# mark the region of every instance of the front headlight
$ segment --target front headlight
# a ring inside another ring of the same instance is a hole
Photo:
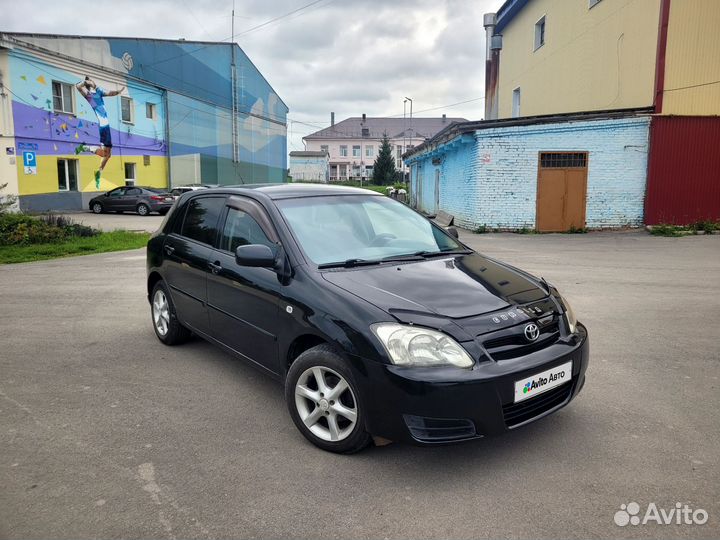
[[[575,333],[577,324],[577,320],[573,310],[567,300],[561,295],[560,298],[565,310],[566,321],[568,325],[570,333]]]
[[[382,343],[394,364],[408,366],[454,366],[464,368],[470,368],[473,364],[473,360],[461,345],[444,333],[426,328],[390,323],[379,323],[370,327]]]

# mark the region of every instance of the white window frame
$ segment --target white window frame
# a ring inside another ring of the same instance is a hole
[[[153,120],[157,119],[157,104],[155,103],[150,102],[146,102],[146,118]],[[148,111],[150,112],[150,116],[148,116]]]
[[[547,28],[546,23],[546,15],[544,15],[538,19],[534,26],[534,51],[536,51],[544,45],[546,41],[546,32]]]
[[[366,145],[365,148],[365,157],[374,157],[374,145]]]
[[[589,9],[591,9],[599,3],[602,1],[600,0],[589,0],[588,10]]]
[[[54,112],[69,114],[75,114],[75,108],[73,86],[70,84],[61,81],[51,80],[51,89],[53,100],[53,108]],[[60,96],[62,109],[55,108],[55,86],[56,84],[60,86]],[[66,103],[65,96],[63,89],[67,89],[68,91],[69,103]],[[65,107],[69,104],[69,109]]]
[[[352,157],[362,157],[362,149],[361,145],[353,145],[352,150]]]
[[[329,149],[329,145],[321,145],[320,147],[320,151],[323,152],[323,151],[329,155],[330,153]]]
[[[63,192],[78,191],[78,160],[76,159],[63,158],[59,158],[57,162],[64,162],[65,183],[65,187],[61,187],[60,182],[60,178],[58,178],[58,191]],[[69,174],[70,162],[72,162],[75,168],[76,186],[74,190],[70,189],[69,182]]]
[[[521,109],[521,87],[516,87],[512,93],[512,108],[511,117],[515,118],[520,117]]]
[[[134,124],[134,103],[132,98],[125,96],[120,96],[120,113],[122,122],[128,124]],[[127,100],[129,107],[129,113],[130,117],[129,120],[125,120],[122,116],[122,108],[123,100]]]
[[[346,157],[348,156],[347,149],[347,145],[341,145],[339,146],[340,152],[340,156],[342,157]]]

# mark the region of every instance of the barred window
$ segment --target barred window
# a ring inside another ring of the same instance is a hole
[[[540,152],[540,166],[543,168],[585,168],[587,165],[587,152]]]

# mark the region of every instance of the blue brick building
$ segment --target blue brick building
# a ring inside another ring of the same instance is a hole
[[[412,204],[429,215],[442,210],[455,216],[455,224],[471,229],[482,225],[504,229],[537,229],[543,231],[561,231],[573,228],[603,228],[642,225],[647,171],[648,141],[650,118],[646,111],[617,111],[608,113],[574,114],[459,123],[454,124],[405,155],[411,174],[410,192]]]

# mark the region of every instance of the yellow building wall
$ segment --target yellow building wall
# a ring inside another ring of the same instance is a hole
[[[675,115],[720,115],[720,0],[671,0],[668,29],[662,114]]]
[[[142,156],[112,156],[103,172],[99,189],[95,187],[94,172],[100,164],[100,157],[93,155],[82,155],[78,156],[74,155],[56,156],[37,155],[37,175],[28,175],[24,174],[22,158],[17,165],[17,173],[19,181],[19,195],[28,195],[54,193],[58,192],[58,182],[57,159],[77,159],[79,176],[78,181],[78,191],[87,192],[105,192],[125,184],[125,163],[135,163],[135,185],[162,188],[168,188],[167,157],[150,156],[150,165],[145,167]]]
[[[532,0],[502,29],[503,45],[500,55],[499,78],[499,118],[512,117],[512,92],[518,86],[521,90],[520,116],[652,106],[653,101],[660,0],[602,0],[590,9],[588,0]],[[535,24],[544,14],[546,18],[545,44],[535,51]],[[705,0],[709,3],[716,2],[720,5],[720,0]]]

